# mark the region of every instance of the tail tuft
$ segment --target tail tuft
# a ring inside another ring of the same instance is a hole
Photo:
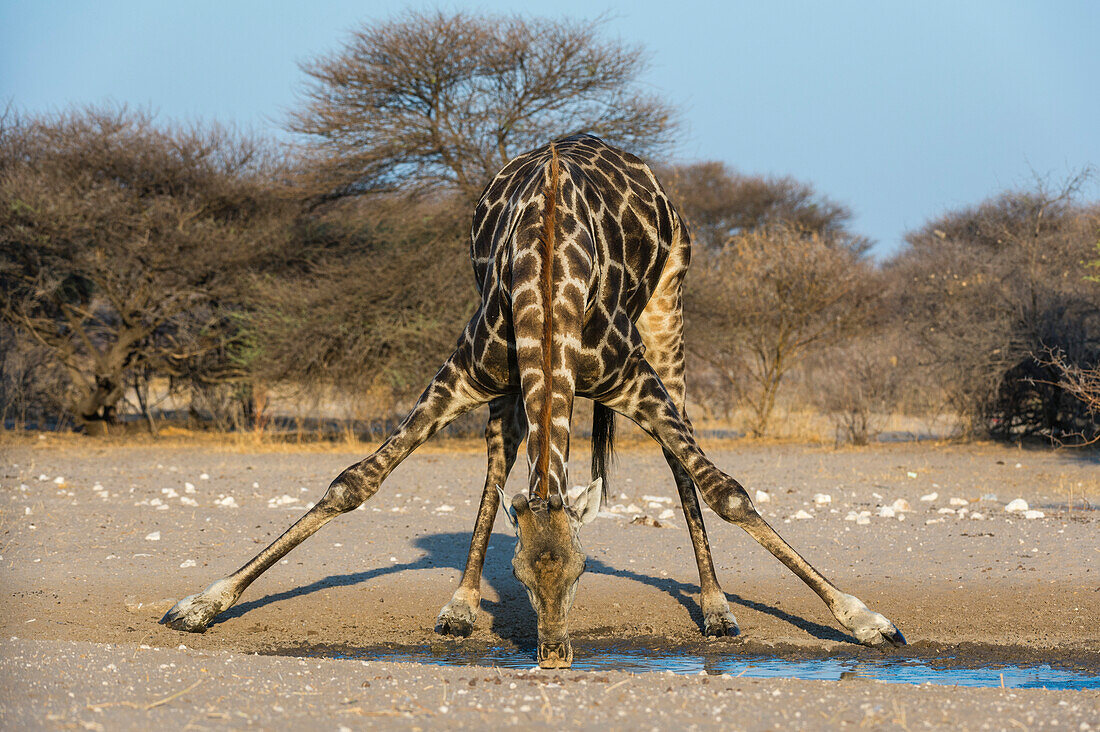
[[[597,402],[593,402],[592,451],[591,471],[592,479],[603,478],[603,498],[606,503],[608,496],[608,485],[609,465],[613,458],[614,448],[615,418],[615,412],[609,408]]]

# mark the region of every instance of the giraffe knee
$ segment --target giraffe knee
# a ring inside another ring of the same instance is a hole
[[[355,509],[377,492],[378,484],[367,477],[354,465],[342,472],[330,485],[318,505],[339,513],[347,512]]]
[[[740,524],[756,514],[756,510],[744,488],[731,479],[732,485],[723,486],[713,500],[708,500],[708,505],[722,518],[730,523]]]

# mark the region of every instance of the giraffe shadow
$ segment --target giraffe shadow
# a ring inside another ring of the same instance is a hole
[[[462,532],[441,532],[418,537],[412,543],[424,553],[414,561],[398,563],[359,572],[327,576],[309,584],[270,594],[238,604],[218,616],[214,625],[238,618],[255,609],[329,589],[358,585],[403,572],[443,568],[461,571],[464,567],[470,534]],[[536,617],[520,583],[512,576],[510,562],[516,542],[514,535],[494,532],[491,537],[482,577],[483,587],[490,586],[499,599],[495,600],[482,599],[481,605],[492,617],[491,629],[498,637],[515,639],[527,645],[535,638]],[[669,578],[655,577],[633,570],[613,567],[598,559],[588,558],[586,572],[630,580],[658,589],[676,600],[687,612],[702,634],[704,626],[703,615],[698,602],[699,585]],[[744,598],[734,593],[725,592],[731,604],[769,615],[797,627],[818,639],[856,644],[854,639],[835,629],[792,614],[768,604]],[[452,586],[440,591],[440,607],[448,599]]]

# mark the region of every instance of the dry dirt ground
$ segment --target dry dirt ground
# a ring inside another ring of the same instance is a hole
[[[532,646],[535,617],[508,564],[514,541],[502,519],[490,545],[477,628],[469,640],[444,639],[433,632],[435,617],[457,584],[484,474],[484,457],[477,444],[431,443],[398,468],[367,506],[332,523],[270,570],[205,635],[182,634],[155,623],[172,602],[236,568],[289,525],[341,469],[364,455],[330,451],[250,451],[186,444],[123,446],[54,437],[0,445],[0,727],[99,729],[198,728],[529,727],[786,729],[837,728],[1100,729],[1100,692],[910,686],[869,681],[802,681],[573,670],[547,672],[306,657],[383,646]],[[1081,508],[1100,499],[1100,467],[1096,453],[1018,449],[987,445],[905,444],[854,450],[728,443],[709,450],[718,465],[771,500],[757,505],[779,532],[837,584],[896,622],[911,644],[888,654],[923,659],[951,657],[971,665],[1052,663],[1100,674],[1100,512]],[[882,651],[860,648],[838,626],[818,598],[746,535],[705,510],[720,579],[742,628],[741,638],[703,640],[692,549],[674,499],[676,488],[657,450],[632,446],[621,452],[612,479],[612,514],[597,519],[581,536],[590,557],[570,620],[579,660],[586,647],[610,642],[795,658],[882,656]],[[653,517],[674,509],[664,528],[628,523],[632,506]],[[1045,515],[1031,520],[1004,510],[1017,497]],[[877,515],[900,498],[909,503],[902,520]],[[525,489],[526,471],[519,467],[508,486],[510,493]],[[586,456],[577,452],[573,475],[583,475]]]

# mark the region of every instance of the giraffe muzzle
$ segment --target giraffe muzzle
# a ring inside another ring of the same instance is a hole
[[[545,669],[564,668],[570,668],[573,660],[573,650],[569,639],[553,643],[540,643],[538,647],[538,663],[540,667]]]

